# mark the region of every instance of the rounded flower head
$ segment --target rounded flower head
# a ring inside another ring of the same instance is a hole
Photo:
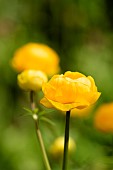
[[[64,147],[64,137],[58,137],[53,143],[50,148],[50,152],[53,156],[57,158],[58,157],[63,155]],[[68,147],[69,153],[70,153],[75,150],[76,145],[75,144],[74,140],[70,137],[69,138],[69,143]]]
[[[24,70],[31,69],[36,70],[40,70],[44,72],[48,75],[52,75],[58,72],[59,70],[59,58],[56,52],[52,49],[46,45],[42,44],[34,43],[28,43],[20,48],[16,51],[12,60],[12,66],[19,72],[23,71]]]
[[[111,103],[109,103],[101,105],[96,112],[94,122],[94,126],[99,130],[105,132],[112,132],[113,134],[113,102]]]
[[[93,79],[91,76],[86,77],[86,76],[78,72],[74,72],[66,71],[64,75],[62,74],[53,76],[48,83],[44,83],[43,87],[42,88],[44,94],[44,98],[41,101],[42,104],[47,107],[50,108],[54,107],[62,111],[68,111],[74,108],[82,109],[96,102],[100,95],[100,94],[97,90],[97,88]]]
[[[17,80],[18,78],[18,84],[20,87],[21,88],[24,90],[29,91],[36,91],[41,89],[42,85],[43,82],[47,82],[47,78],[46,74],[41,71],[31,70],[26,70],[24,71],[18,75]]]

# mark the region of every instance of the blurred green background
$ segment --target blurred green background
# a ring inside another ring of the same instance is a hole
[[[44,43],[50,46],[59,54],[62,73],[68,70],[81,72],[87,75],[91,75],[95,80],[99,90],[103,93],[89,117],[84,119],[76,118],[71,119],[70,135],[72,136],[76,143],[76,151],[69,157],[69,170],[113,170],[113,138],[112,134],[105,134],[96,130],[93,125],[94,112],[101,103],[113,101],[113,0],[97,0],[93,1],[85,0],[39,0],[12,0],[8,1],[4,0],[0,0],[0,170],[45,170],[39,145],[37,141],[33,122],[31,116],[22,116],[26,114],[26,112],[22,107],[29,107],[29,96],[18,88],[16,77],[17,73],[11,68],[10,62],[16,49],[29,42],[35,42]],[[52,156],[49,153],[49,147],[55,138],[64,134],[64,126],[65,120],[64,116],[54,111],[47,115],[56,123],[55,127],[52,127],[46,123],[42,122],[40,126],[44,140],[45,145],[47,149],[51,165],[53,170],[57,170],[61,169],[61,160],[54,160]],[[39,94],[40,99],[42,94]]]

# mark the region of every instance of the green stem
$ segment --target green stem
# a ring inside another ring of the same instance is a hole
[[[35,124],[37,137],[39,141],[42,152],[45,165],[45,166],[47,170],[51,170],[51,169],[48,159],[45,148],[41,133],[39,128],[38,119],[38,115],[34,114],[33,113],[33,117]],[[31,108],[33,112],[35,108],[34,97],[34,93],[32,90],[30,93],[30,98]]]
[[[30,91],[30,102],[32,111],[34,111],[35,107],[34,96],[34,91]]]
[[[63,163],[62,170],[66,170],[67,168],[68,154],[68,150],[69,136],[69,129],[70,115],[70,111],[67,111],[66,113],[66,117],[65,130],[65,134],[64,147],[63,161]]]

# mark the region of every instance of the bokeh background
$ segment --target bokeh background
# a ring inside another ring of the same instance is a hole
[[[16,78],[17,74],[16,72],[11,66],[10,62],[16,49],[29,42],[37,42],[46,44],[54,49],[60,55],[60,64],[62,73],[68,70],[73,71],[78,71],[90,76],[94,77],[96,83],[98,87],[98,90],[102,92],[101,97],[91,111],[91,114],[86,117],[79,117],[71,118],[70,134],[73,138],[76,144],[76,150],[69,156],[69,170],[113,170],[113,135],[110,133],[105,133],[101,132],[94,127],[94,122],[95,112],[102,103],[111,102],[113,101],[113,4],[112,0],[97,0],[93,1],[85,0],[24,0],[12,0],[8,1],[4,0],[0,0],[0,169],[3,170],[45,170],[39,145],[36,137],[33,120],[30,116],[26,116],[26,111],[22,108],[29,107],[29,95],[19,89]],[[54,127],[46,123],[42,122],[40,126],[49,158],[53,170],[59,170],[61,167],[61,159],[54,159],[49,152],[49,148],[56,137],[64,135],[64,129],[65,117],[60,113],[56,113],[56,111],[48,112],[48,117],[55,123]],[[42,93],[38,96],[41,97]]]

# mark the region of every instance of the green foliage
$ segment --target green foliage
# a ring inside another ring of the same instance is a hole
[[[31,116],[21,116],[27,111],[31,115],[31,111],[25,108],[29,108],[29,101],[28,94],[20,90],[17,84],[16,77],[17,73],[11,68],[11,59],[13,56],[16,49],[28,42],[38,42],[47,44],[57,51],[61,60],[61,72],[68,70],[75,71],[79,71],[93,76],[99,89],[102,93],[101,97],[95,110],[100,103],[113,101],[113,90],[112,86],[113,82],[113,78],[112,74],[113,70],[113,29],[112,22],[113,14],[112,16],[113,6],[112,1],[108,0],[94,0],[96,1],[82,0],[49,1],[29,0],[13,0],[7,1],[0,0],[0,79],[0,156],[0,169],[3,170],[44,170],[45,168],[43,163],[40,149],[37,141],[33,122]],[[70,135],[74,138],[76,145],[76,151],[69,156],[69,166],[70,170],[113,170],[113,138],[111,134],[104,134],[94,129],[93,124],[93,116],[92,116],[82,121],[80,118],[71,118],[71,124]],[[41,120],[40,126],[45,143],[53,170],[59,170],[59,165],[61,168],[61,160],[54,160],[49,152],[49,148],[55,138],[64,134],[65,117],[60,113],[56,111],[52,112],[47,110],[38,113]],[[54,122],[56,126],[49,126]],[[40,92],[39,99],[42,95]],[[23,106],[25,111],[22,110]]]

